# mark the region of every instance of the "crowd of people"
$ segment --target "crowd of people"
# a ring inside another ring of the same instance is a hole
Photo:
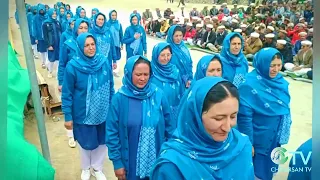
[[[275,172],[270,170],[278,166],[270,157],[272,150],[288,143],[290,136],[291,118],[289,84],[279,72],[289,71],[300,77],[312,71],[312,37],[313,9],[308,1],[302,8],[293,2],[284,5],[275,3],[258,6],[251,5],[245,10],[236,6],[230,11],[224,3],[220,9],[206,7],[199,13],[195,7],[186,17],[183,7],[179,15],[174,15],[169,8],[162,15],[158,8],[154,17],[149,9],[141,15],[135,10],[129,17],[130,25],[123,30],[121,23],[117,19],[117,10],[111,10],[107,16],[96,8],[91,10],[91,17],[87,17],[86,10],[79,6],[74,14],[70,9],[70,5],[59,2],[52,8],[41,3],[34,6],[26,5],[30,36],[35,59],[39,53],[43,68],[47,69],[49,78],[55,76],[53,72],[54,63],[59,62],[57,74],[66,128],[68,132],[70,148],[79,144],[82,171],[81,180],[89,180],[92,173],[98,180],[107,179],[101,170],[107,153],[113,164],[115,176],[120,180],[157,179],[254,179],[271,180]],[[196,72],[193,72],[193,61],[187,44],[209,49],[216,53],[203,56],[198,63]],[[126,50],[126,60],[122,85],[118,91],[114,91],[114,77],[119,77],[117,63],[121,58],[122,50]],[[147,56],[147,39],[148,35],[166,39],[153,47],[151,61]],[[254,70],[249,73],[248,60],[253,59]]]

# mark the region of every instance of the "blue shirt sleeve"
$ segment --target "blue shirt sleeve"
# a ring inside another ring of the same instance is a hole
[[[150,180],[184,180],[184,178],[180,171],[177,167],[177,166],[170,162],[166,162],[168,163],[163,163],[155,168],[152,173],[152,175],[150,178]]]
[[[120,39],[121,46],[123,46],[123,29],[121,24],[120,23],[119,37],[119,41]]]
[[[140,27],[143,29],[142,42],[143,48],[145,55],[147,52],[147,41],[146,34],[143,28],[144,27]]]
[[[67,67],[68,55],[68,49],[66,45],[66,43],[65,45],[63,41],[63,44],[60,49],[59,59],[58,74],[58,84],[61,86],[63,83],[64,76],[66,65]]]
[[[172,135],[175,129],[176,129],[176,125],[174,119],[173,121],[172,116],[169,104],[167,98],[164,96],[163,95],[162,102],[162,109],[165,122],[165,133],[166,139],[169,139]]]
[[[65,116],[65,120],[66,122],[74,120],[73,119],[72,114],[73,100],[73,96],[75,88],[74,89],[75,81],[75,74],[74,70],[71,65],[68,65],[64,74],[64,78],[62,92],[61,96],[62,104],[62,110]]]
[[[125,31],[124,36],[122,42],[125,44],[130,44],[136,39],[132,36],[134,35],[131,35],[130,30],[128,27]]]
[[[112,103],[110,107],[109,112],[108,118],[106,121],[106,144],[108,148],[108,154],[109,158],[113,163],[114,169],[116,170],[122,168],[124,168],[124,164],[122,163],[121,150],[120,138],[119,131],[119,114],[118,109],[120,108],[119,105],[119,95],[115,94],[112,99]]]
[[[254,113],[252,108],[244,102],[244,100],[240,98],[240,102],[239,111],[237,118],[237,127],[240,132],[247,135],[249,138],[252,144],[253,144],[253,125],[252,121],[253,113]],[[244,86],[240,86],[240,88],[244,88]]]

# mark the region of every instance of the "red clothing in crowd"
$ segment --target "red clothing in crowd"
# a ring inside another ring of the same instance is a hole
[[[291,40],[292,45],[295,45],[296,41],[300,39],[299,34],[301,32],[305,32],[305,31],[304,29],[300,30],[299,31],[299,27],[296,25],[292,31],[287,31],[288,38],[289,37],[293,36],[292,37],[292,42]]]
[[[183,39],[186,40],[190,38],[193,39],[193,38],[196,34],[196,30],[193,28],[191,28],[188,32],[187,30]]]
[[[219,21],[220,21],[224,18],[224,14],[222,13],[217,15]]]

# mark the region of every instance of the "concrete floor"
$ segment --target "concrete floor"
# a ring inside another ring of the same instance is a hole
[[[79,180],[81,172],[80,168],[79,153],[77,148],[73,149],[69,148],[65,130],[63,125],[64,121],[62,116],[60,121],[56,122],[51,118],[47,117],[46,121],[46,125],[51,156],[53,166],[56,170],[55,180]],[[287,79],[290,83],[290,91],[292,100],[291,107],[293,122],[291,130],[291,137],[289,143],[284,146],[288,151],[293,151],[302,143],[312,136],[312,84]],[[158,7],[163,11],[166,7],[172,7],[172,5],[168,5],[165,0],[155,0],[151,1],[143,0],[122,0],[118,1],[102,0],[97,1],[95,0],[83,2],[79,0],[69,0],[64,2],[70,3],[73,8],[78,5],[85,7],[88,11],[95,7],[100,8],[98,9],[108,15],[111,6],[118,11],[119,19],[125,29],[129,24],[129,14],[135,9],[142,13],[145,8],[149,8],[152,10]],[[40,143],[37,131],[36,121],[33,113],[29,111],[25,121],[25,136],[28,141],[36,146],[41,151]],[[18,53],[21,54],[19,58],[22,66],[25,66],[25,60],[23,54],[23,50],[20,32],[15,23],[12,23],[14,44]],[[103,170],[109,180],[116,179],[114,175],[112,163],[107,158]],[[191,53],[194,63],[194,70],[199,59],[206,54],[196,51],[192,51]],[[148,38],[148,56],[150,59],[153,46],[160,41],[155,39]],[[15,5],[13,0],[10,0],[10,17],[13,17],[15,9]],[[274,179],[281,180],[286,179],[288,173],[278,173]],[[37,68],[44,76],[46,78],[45,72],[40,67],[40,60],[35,60]],[[122,59],[119,64],[121,68],[120,73],[122,78],[125,59]],[[117,90],[121,85],[121,78],[115,78],[115,84]],[[44,0],[40,2],[51,5],[57,1]],[[37,0],[27,0],[28,3],[32,4],[36,4]],[[172,10],[177,11],[178,10],[176,2]],[[198,9],[202,9],[203,4],[197,4]],[[187,10],[195,5],[187,4]],[[286,163],[283,167],[287,167]]]

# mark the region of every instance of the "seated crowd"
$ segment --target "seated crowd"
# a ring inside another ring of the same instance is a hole
[[[312,51],[313,33],[313,8],[310,0],[304,2],[304,4],[300,4],[294,1],[290,1],[286,4],[278,3],[277,1],[265,3],[257,6],[253,3],[245,9],[243,7],[239,8],[237,4],[230,10],[225,2],[219,9],[215,4],[210,10],[206,5],[200,13],[195,6],[188,14],[182,6],[179,12],[174,13],[171,8],[167,8],[162,14],[158,7],[154,14],[148,8],[142,15],[142,23],[148,35],[160,38],[165,39],[171,25],[180,25],[183,29],[184,42],[189,45],[217,53],[221,51],[223,41],[227,34],[231,32],[236,32],[241,34],[245,40],[244,49],[244,53],[248,61],[252,61],[255,54],[261,49],[267,47],[273,47],[278,49],[284,58],[285,66],[281,69],[289,75],[312,79],[313,49]]]

